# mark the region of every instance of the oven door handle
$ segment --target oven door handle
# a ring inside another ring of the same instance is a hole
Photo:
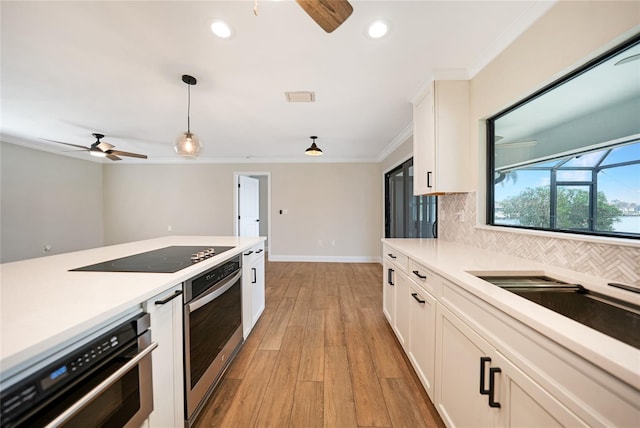
[[[213,300],[221,295],[233,286],[233,285],[241,276],[241,271],[239,270],[236,274],[231,277],[227,277],[225,280],[215,287],[213,287],[206,293],[198,298],[187,305],[188,313],[191,313],[205,305],[209,303]]]
[[[128,362],[112,374],[83,397],[68,408],[56,418],[48,424],[45,428],[51,428],[60,426],[76,415],[81,410],[89,404],[101,394],[109,388],[134,367],[143,359],[149,355],[158,345],[156,342],[152,342],[150,345],[140,352]]]

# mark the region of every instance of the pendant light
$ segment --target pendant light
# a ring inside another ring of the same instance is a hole
[[[194,134],[190,131],[190,87],[198,82],[196,80],[193,76],[187,75],[182,75],[182,81],[188,85],[188,101],[187,124],[187,131],[178,137],[174,145],[174,149],[179,156],[186,158],[193,159],[197,158],[202,147],[199,137]]]
[[[305,154],[311,156],[319,156],[323,155],[323,153],[321,149],[317,147],[315,140],[319,137],[316,136],[311,136],[312,141],[313,141],[311,146],[305,150]]]

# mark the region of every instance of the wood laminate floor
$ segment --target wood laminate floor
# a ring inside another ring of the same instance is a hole
[[[382,266],[377,264],[314,263],[266,262],[266,309],[196,422],[196,427],[383,427],[445,427],[413,371],[382,312]]]

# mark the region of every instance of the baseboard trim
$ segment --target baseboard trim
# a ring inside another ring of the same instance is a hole
[[[381,263],[381,257],[351,256],[316,256],[282,255],[277,255],[269,253],[268,258],[269,261],[280,262],[326,262],[349,263]]]

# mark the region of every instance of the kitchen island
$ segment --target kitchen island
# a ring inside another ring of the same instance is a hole
[[[53,354],[71,345],[89,332],[139,310],[143,302],[243,251],[263,241],[261,237],[193,236],[171,236],[15,262],[0,265],[0,374],[3,382],[17,373],[37,363],[43,356]],[[230,246],[235,248],[173,273],[81,272],[68,270],[174,245],[213,246]]]
[[[604,279],[458,243],[432,239],[383,239],[383,311],[405,351],[425,389],[448,426],[482,425],[491,426],[634,426],[640,425],[640,349],[613,338],[484,280],[478,276],[545,276],[571,284],[579,284],[587,289],[636,306],[640,305],[640,295],[609,286]]]

